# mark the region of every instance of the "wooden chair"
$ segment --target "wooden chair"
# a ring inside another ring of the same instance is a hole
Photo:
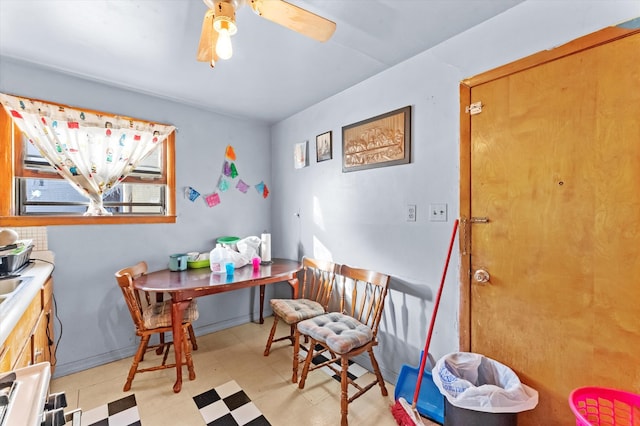
[[[310,341],[298,388],[303,389],[309,372],[326,366],[340,375],[341,389],[341,425],[347,425],[348,405],[378,383],[383,396],[389,395],[373,351],[374,346],[378,345],[377,333],[382,314],[390,277],[380,273],[342,265],[335,288],[339,293],[339,312],[330,312],[298,323],[297,328],[301,336],[308,337]],[[348,376],[349,359],[365,352],[368,353],[376,379],[366,384],[358,384]],[[329,360],[312,365],[311,361],[323,352]],[[357,390],[352,397],[348,395],[350,384]],[[339,361],[340,368],[336,367]]]
[[[143,261],[133,266],[116,271],[115,276],[122,292],[136,329],[136,335],[141,338],[138,348],[133,360],[123,391],[130,390],[132,382],[136,373],[154,371],[169,368],[175,368],[175,363],[171,364],[166,363],[170,347],[174,342],[164,342],[164,333],[172,332],[171,311],[171,300],[152,302],[148,293],[136,290],[132,285],[135,279],[147,273],[147,263]],[[184,332],[183,349],[186,358],[184,362],[188,368],[190,380],[195,380],[195,374],[191,354],[191,345],[195,345],[195,337],[191,323],[198,318],[198,312],[196,304],[193,300],[185,311],[183,325]],[[139,364],[144,358],[145,353],[155,348],[158,355],[164,352],[161,364],[146,368],[139,368]],[[149,345],[150,337],[157,333],[161,337],[160,343],[156,345]]]
[[[303,274],[302,285],[297,299],[271,299],[270,304],[273,312],[274,320],[263,356],[268,356],[273,342],[285,340],[290,340],[294,347],[293,358],[293,366],[292,383],[297,382],[299,360],[298,355],[300,346],[297,331],[295,326],[298,322],[326,313],[335,277],[340,266],[329,261],[325,261],[304,257],[302,261],[303,267]],[[285,321],[290,327],[289,334],[285,336],[274,338],[279,319]]]

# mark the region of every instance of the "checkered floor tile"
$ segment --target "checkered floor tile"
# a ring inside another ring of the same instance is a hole
[[[353,380],[365,374],[368,371],[362,367],[351,360],[349,360],[349,366],[347,374]],[[332,377],[340,383],[340,375],[335,373],[331,368],[326,366],[319,369]],[[330,359],[322,354],[318,355],[312,359],[312,363],[316,365],[325,362]],[[307,355],[307,351],[301,347],[299,354],[300,362],[303,363]],[[339,371],[341,368],[340,361],[334,362]]]
[[[82,426],[141,426],[140,418],[135,397],[136,395],[132,394],[128,396],[88,411],[83,411],[81,418]]]
[[[246,425],[255,426],[270,426],[270,424],[246,394],[235,381],[231,381],[198,395],[193,398],[205,422],[209,426],[242,426]]]

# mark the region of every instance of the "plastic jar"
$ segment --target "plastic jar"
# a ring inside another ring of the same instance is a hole
[[[219,242],[214,249],[210,252],[209,256],[210,264],[210,268],[213,273],[222,274],[226,274],[225,263],[227,263],[226,249]]]

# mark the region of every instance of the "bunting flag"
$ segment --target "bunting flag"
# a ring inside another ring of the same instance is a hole
[[[230,170],[230,177],[233,179],[238,176],[238,173],[236,167],[234,163],[231,163]]]
[[[200,195],[200,193],[196,190],[191,187],[188,187],[187,190],[187,195],[190,201],[194,202]]]
[[[246,194],[249,188],[249,184],[248,186],[242,179],[240,179],[236,186],[237,189]]]
[[[229,190],[233,184],[232,181],[238,177],[239,173],[235,163],[236,159],[236,154],[234,148],[229,144],[225,150],[225,159],[223,162],[221,175],[219,177],[214,192],[202,197],[209,207],[213,207],[221,203],[220,194]],[[255,185],[250,185],[241,179],[238,180],[234,187],[239,191],[245,194],[253,186],[260,195],[265,199],[269,196],[269,192],[267,185],[262,181]],[[194,201],[202,194],[190,186],[185,189],[185,195],[190,201]]]
[[[225,152],[225,157],[232,161],[235,161],[236,159],[236,155],[234,150],[232,146],[230,145],[228,145]]]
[[[267,186],[262,180],[259,184],[255,185],[255,187],[258,193],[262,195],[265,199],[268,197],[269,191]]]
[[[228,179],[221,178],[219,183],[218,185],[218,189],[222,192],[224,192],[228,190],[229,188],[229,184],[227,180]]]
[[[213,207],[219,204],[220,204],[220,198],[218,193],[214,193],[209,195],[205,198],[206,203],[210,206],[208,207]]]

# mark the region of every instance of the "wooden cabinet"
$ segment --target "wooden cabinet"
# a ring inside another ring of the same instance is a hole
[[[52,302],[53,296],[53,280],[50,276],[30,303],[15,327],[8,336],[5,342],[0,349],[0,372],[12,370],[45,361],[52,363],[52,374],[54,369],[54,351],[53,306]]]

